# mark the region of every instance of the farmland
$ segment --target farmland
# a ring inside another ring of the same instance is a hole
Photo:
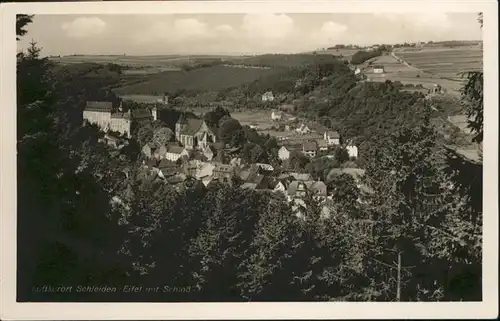
[[[174,92],[179,90],[194,91],[214,91],[236,86],[251,82],[263,76],[276,72],[274,69],[238,68],[219,66],[195,69],[188,71],[175,71],[163,72],[150,75],[143,81],[133,84],[124,86],[116,89],[115,92],[120,95],[126,94],[151,95],[155,95],[165,92]]]
[[[481,48],[477,47],[472,47],[466,48],[461,47],[457,48],[445,48],[425,49],[418,51],[401,51],[396,54],[413,66],[425,72],[443,77],[454,79],[459,79],[458,74],[465,71],[474,71],[481,70],[482,68],[483,53]]]
[[[404,84],[422,85],[425,88],[431,88],[434,84],[438,84],[452,92],[457,93],[462,86],[462,80],[459,75],[460,72],[479,70],[482,68],[482,50],[478,47],[467,47],[449,48],[437,47],[435,48],[411,49],[395,50],[392,55],[384,55],[372,59],[363,64],[362,69],[371,81],[384,81],[388,79],[392,81],[399,81]],[[372,69],[370,65],[383,65],[385,70],[385,74],[373,74]]]

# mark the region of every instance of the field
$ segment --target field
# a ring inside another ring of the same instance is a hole
[[[464,47],[450,48],[436,47],[434,48],[412,49],[397,50],[391,55],[385,55],[371,59],[363,65],[363,70],[371,81],[384,81],[388,79],[392,81],[399,81],[405,84],[421,85],[426,88],[431,88],[434,84],[438,84],[445,88],[452,93],[457,93],[462,86],[463,80],[459,75],[460,72],[467,71],[482,70],[482,50],[478,47]],[[372,65],[382,64],[385,70],[385,74],[373,74],[372,69],[368,64],[370,61]]]
[[[482,70],[483,53],[481,47],[458,47],[456,48],[423,48],[422,50],[404,51],[397,51],[395,54],[411,66],[419,70],[424,74],[426,79],[431,79],[436,83],[446,88],[456,91],[461,88],[463,80],[460,75],[461,72]]]
[[[237,59],[241,59],[244,57],[236,57],[220,55],[221,56],[211,55],[162,55],[140,56],[112,55],[76,55],[72,56],[50,57],[50,60],[61,64],[88,63],[97,63],[104,64],[111,63],[124,66],[139,67],[157,67],[180,66],[186,63],[197,61],[197,62],[204,61],[209,61],[217,59],[226,59],[230,60]]]
[[[174,71],[164,72],[148,75],[148,78],[141,82],[117,88],[115,91],[118,95],[157,95],[164,92],[174,92],[178,90],[182,90],[211,91],[215,91],[237,86],[254,81],[263,76],[276,72],[276,69],[237,68],[227,67],[219,65],[211,67],[189,70],[191,71]]]

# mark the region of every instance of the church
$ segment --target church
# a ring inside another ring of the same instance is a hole
[[[216,138],[215,129],[210,128],[203,119],[196,118],[192,117],[186,117],[182,114],[179,119],[175,125],[175,134],[176,140],[180,142],[183,146],[190,150],[194,149],[203,150],[211,144],[216,142]]]

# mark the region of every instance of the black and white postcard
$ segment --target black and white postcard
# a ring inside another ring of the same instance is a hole
[[[498,82],[497,3],[489,1],[226,1],[13,3],[2,5],[1,114],[2,318],[58,320],[120,319],[427,318],[469,318],[496,317],[498,310]]]

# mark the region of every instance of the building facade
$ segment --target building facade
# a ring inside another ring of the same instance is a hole
[[[284,146],[282,146],[278,151],[278,158],[283,161],[289,159],[290,155],[290,151]]]
[[[182,145],[188,149],[198,149],[203,150],[211,144],[216,142],[216,136],[215,131],[210,128],[203,119],[195,118],[185,118],[182,114],[175,126],[175,134],[176,140],[180,142]]]
[[[336,131],[328,131],[324,133],[324,140],[326,140],[328,146],[340,145],[340,134]]]

